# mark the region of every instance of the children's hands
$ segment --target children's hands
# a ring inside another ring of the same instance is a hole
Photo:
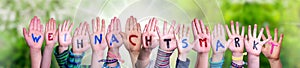
[[[249,24],[248,29],[248,36],[246,35],[245,43],[247,52],[254,55],[259,56],[259,55],[261,51],[262,46],[267,42],[271,39],[263,40],[265,41],[260,41],[263,34],[263,30],[264,30],[262,27],[259,34],[257,38],[257,34],[256,36],[257,32],[256,34],[257,30],[257,24],[255,24],[254,27],[253,36],[251,33],[251,27]]]
[[[45,31],[46,44],[52,46],[52,48],[57,41],[58,37],[58,32],[56,28],[56,21],[55,23],[56,19],[55,21],[52,17],[46,25],[46,33]]]
[[[212,33],[212,42],[213,46],[212,44],[213,53],[215,54],[219,54],[223,55],[224,53],[227,49],[229,45],[233,40],[229,39],[230,40],[226,41],[225,36],[224,27],[220,24],[214,26],[214,31]]]
[[[73,23],[71,23],[71,26],[69,22],[71,21],[64,21],[64,23],[59,25],[59,31],[58,29],[59,35],[58,34],[59,40],[59,46],[62,47],[67,47],[71,44],[72,40],[72,37],[70,33],[72,29],[73,25]]]
[[[152,50],[154,48],[158,45],[159,45],[158,38],[157,30],[158,31],[156,28],[157,28],[156,23],[157,25],[157,20],[155,18],[151,18],[153,19],[150,19],[148,24],[145,25],[145,27],[143,31],[142,38],[143,44],[143,48]]]
[[[234,23],[235,22],[231,21],[231,33],[228,27],[228,25],[226,25],[226,30],[229,37],[228,41],[232,40],[232,41],[229,45],[229,49],[234,53],[242,53],[244,49],[244,40],[243,42],[244,38],[244,26],[242,26],[242,31],[240,35],[239,28],[239,24],[240,23],[236,22],[236,27],[234,27]]]
[[[125,28],[125,33],[121,32],[123,33],[121,33],[123,37],[127,37],[125,38],[123,38],[126,49],[130,52],[139,52],[141,48],[142,41],[141,40],[141,34],[142,36],[141,32],[141,28],[139,23],[137,23],[136,17],[135,19],[132,15],[129,19],[128,17]]]
[[[102,19],[102,23],[100,28],[100,19],[98,16],[96,19],[96,23],[93,18],[92,23],[92,31],[94,32],[89,32],[90,43],[92,46],[92,50],[95,51],[104,51],[107,46],[107,42],[105,38],[103,37],[107,36],[105,34],[105,21],[106,20]],[[89,29],[88,27],[87,29]]]
[[[111,22],[108,27],[108,31],[106,37],[108,44],[109,48],[119,48],[123,43],[122,37],[120,33],[121,33],[121,29],[120,20],[118,18],[114,17],[115,18],[111,20]]]
[[[275,60],[279,59],[280,55],[280,50],[282,42],[284,36],[285,35],[281,34],[280,35],[279,41],[277,36],[278,34],[278,30],[276,27],[275,30],[274,39],[267,42],[264,46],[263,48],[262,46],[262,51],[265,56],[269,59],[273,59]],[[272,38],[272,34],[271,36],[269,28],[267,25],[266,29],[268,37],[268,39],[266,39],[266,38],[263,34],[263,38],[262,36],[263,40],[273,39]]]
[[[198,19],[194,19],[193,23],[192,21],[192,26],[194,38],[194,43],[191,45],[194,45],[193,49],[197,52],[200,53],[208,53],[210,49],[211,45],[211,42],[210,44],[211,39],[209,38],[211,38],[210,33],[208,27],[205,27],[205,26],[202,21],[201,19],[200,24]]]
[[[75,33],[74,31],[74,36],[72,40],[72,49],[74,54],[81,54],[87,50],[90,46],[88,36],[88,32],[87,32],[89,28],[89,25],[85,22],[84,24],[80,23],[80,26],[76,28]]]
[[[177,40],[176,40],[174,27],[176,23],[175,21],[173,22],[168,31],[167,30],[167,23],[168,22],[164,21],[163,33],[160,33],[158,27],[156,27],[157,31],[158,31],[159,39],[159,43],[160,47],[159,48],[165,51],[170,52],[174,51],[176,49],[177,45]]]
[[[29,47],[32,48],[40,49],[42,46],[42,45],[44,38],[43,34],[44,34],[43,30],[43,26],[40,22],[40,20],[36,15],[31,21],[30,23],[28,33],[26,29],[27,28],[23,28],[23,34],[26,41]]]

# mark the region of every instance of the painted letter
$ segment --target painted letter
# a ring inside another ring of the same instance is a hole
[[[240,44],[237,42],[239,42],[239,38],[237,37],[233,40],[235,40],[235,47],[240,47]]]
[[[169,44],[170,46],[169,41],[171,41],[171,39],[170,39],[164,39],[165,42],[167,42],[167,48],[169,48]]]
[[[119,43],[119,42],[115,36],[116,35],[112,34],[112,37],[110,41],[110,46],[112,46],[112,43],[115,42]]]
[[[77,47],[78,49],[80,45],[82,49],[83,47],[83,42],[82,38],[80,43],[78,39],[77,42]]]
[[[185,45],[181,47],[183,48],[187,48],[188,46],[187,39],[186,38],[182,40],[182,43],[186,44]]]
[[[258,42],[253,41],[254,45],[253,43],[253,49],[254,49],[258,50],[256,46],[258,43]]]
[[[53,33],[48,33],[48,40],[53,40]]]
[[[94,43],[95,44],[96,44],[98,40],[99,44],[103,43],[102,42],[102,34],[100,34],[100,39],[96,34],[94,38],[95,38]]]
[[[225,48],[220,41],[221,40],[218,40],[216,46],[216,50],[217,52],[219,47]]]
[[[199,43],[202,48],[202,43],[205,43],[204,45],[206,46],[204,47],[207,47],[207,43],[206,40],[208,39],[205,38],[203,39],[199,39]]]
[[[134,37],[137,38],[139,36],[135,35],[130,35],[129,38],[129,42],[134,46],[137,44],[135,43],[131,40],[133,36]]]
[[[66,35],[68,34],[65,34],[64,39],[65,43],[66,41]]]
[[[273,52],[274,46],[279,46],[271,42],[271,46],[272,45],[270,53],[272,54]]]
[[[151,35],[149,39],[146,35],[145,37],[146,43],[145,41],[146,45],[147,46],[151,45],[152,36],[151,38]]]
[[[38,43],[38,42],[41,37],[40,35],[37,37],[34,36],[34,34],[32,34],[32,38],[34,42]]]

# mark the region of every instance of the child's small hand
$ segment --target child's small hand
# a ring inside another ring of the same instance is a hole
[[[103,52],[107,46],[107,42],[105,38],[106,34],[105,36],[105,21],[106,20],[102,19],[102,23],[100,28],[100,19],[98,16],[96,19],[96,24],[93,18],[92,23],[92,27],[93,31],[92,29],[93,32],[88,32],[91,33],[89,37],[90,39],[90,43],[92,46],[92,50],[95,51],[99,51]],[[88,27],[87,29],[89,29]]]
[[[280,56],[280,50],[282,42],[284,36],[285,35],[281,34],[280,35],[279,41],[277,36],[278,34],[278,30],[276,27],[275,30],[274,39],[267,42],[264,46],[263,48],[262,46],[262,51],[265,56],[270,60],[271,59],[278,60]],[[272,34],[271,36],[269,28],[267,25],[266,29],[268,37],[268,39],[263,35],[263,37],[262,35],[263,40],[268,40],[270,38],[271,40],[272,38]]]
[[[114,19],[112,19],[110,24],[109,24],[107,33],[106,38],[109,48],[113,48],[113,49],[117,48],[118,49],[123,43],[123,39],[120,33],[121,33],[121,29],[120,20],[118,18],[114,17]]]
[[[156,45],[159,45],[158,39],[159,39],[157,32],[158,31],[160,31],[156,29],[157,27],[156,23],[157,25],[157,19],[155,18],[153,18],[149,20],[148,24],[145,25],[142,36],[143,46],[143,48],[152,50],[154,48],[158,46]]]
[[[58,32],[56,28],[56,21],[55,23],[56,19],[55,21],[52,17],[46,25],[46,33],[45,31],[46,44],[52,46],[52,48],[57,41],[58,37]]]
[[[158,31],[159,39],[160,40],[159,43],[160,47],[159,48],[165,51],[170,52],[174,51],[177,47],[177,40],[176,40],[174,27],[176,23],[175,21],[173,22],[168,31],[167,30],[167,23],[168,22],[164,21],[163,33],[160,33],[158,27],[156,27],[157,31]]]
[[[242,26],[242,31],[240,35],[239,28],[239,24],[240,23],[236,22],[236,27],[234,27],[234,23],[235,22],[231,21],[231,33],[228,27],[228,25],[225,26],[226,28],[227,33],[229,38],[228,41],[231,40],[232,40],[232,41],[229,46],[229,49],[234,53],[238,53],[242,55],[242,54],[244,50],[244,26]]]
[[[190,45],[189,40],[189,34],[190,28],[184,25],[180,26],[179,24],[180,28],[179,26],[176,32],[177,37],[178,37],[177,41],[178,45],[177,46],[179,55],[178,53],[178,59],[185,61],[188,54],[192,49],[194,46],[195,45]]]
[[[31,21],[30,23],[28,33],[26,29],[27,28],[23,28],[23,34],[26,41],[30,48],[34,48],[41,49],[43,41],[44,41],[44,36],[43,36],[44,34],[43,30],[43,26],[40,22],[40,20],[36,15]]]
[[[225,33],[224,28],[221,24],[216,25],[214,27],[214,31],[212,33],[212,42],[213,46],[212,44],[213,53],[215,54],[219,54],[223,55],[224,53],[227,49],[229,45],[233,40],[230,40],[226,41]]]
[[[75,33],[74,31],[74,35],[72,41],[72,49],[74,54],[79,54],[79,55],[86,51],[86,50],[90,48],[89,40],[88,36],[89,38],[89,35],[87,31],[88,31],[89,27],[89,25],[85,22],[84,24],[80,23],[80,26],[76,28]]]
[[[73,24],[72,22],[70,26],[70,24],[69,21],[70,23],[69,19],[68,21],[64,21],[64,23],[59,25],[59,31],[58,29],[59,35],[58,34],[59,40],[59,46],[63,47],[67,47],[66,48],[70,45],[72,41],[72,37],[70,33],[71,33],[73,25]]]
[[[194,43],[191,45],[194,45],[193,49],[197,52],[200,53],[208,53],[210,51],[211,43],[211,38],[210,33],[208,27],[205,27],[205,26],[202,21],[201,19],[200,24],[198,19],[194,19],[193,23],[192,21],[192,26],[194,37]]]
[[[141,32],[141,28],[139,23],[137,23],[136,17],[135,19],[132,15],[129,19],[128,17],[125,28],[125,32],[126,33],[122,32],[122,36],[126,38],[123,38],[124,43],[126,48],[129,52],[139,52],[141,48],[142,41],[141,36],[142,35]]]
[[[259,34],[257,38],[257,34],[256,36],[257,32],[256,34],[257,30],[257,24],[255,24],[254,27],[253,36],[251,33],[251,27],[249,24],[248,29],[248,36],[246,35],[245,43],[247,52],[254,55],[259,56],[261,52],[261,49],[264,44],[270,40],[271,39],[263,40],[265,41],[260,41],[263,34],[263,30],[264,30],[262,27]]]

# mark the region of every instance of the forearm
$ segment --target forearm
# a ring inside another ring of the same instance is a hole
[[[282,68],[282,65],[280,59],[269,59],[270,64],[271,68]]]
[[[132,64],[132,68],[135,68],[135,64],[137,61],[139,54],[139,52],[130,52],[130,55]]]
[[[220,54],[213,54],[212,57],[212,62],[217,62],[222,61],[224,54],[222,53],[218,53]]]
[[[104,51],[93,51],[92,55],[92,59],[91,68],[92,68],[103,67],[101,66],[105,63],[103,62],[99,62],[99,60],[105,59],[103,57]]]
[[[237,52],[235,53],[234,51],[232,54],[232,63],[234,63],[238,65],[243,65],[244,64],[243,59],[243,53]],[[238,58],[238,59],[237,60],[237,58]],[[232,65],[231,64],[231,66],[232,66]]]
[[[223,55],[225,54],[221,53],[215,54],[215,53],[211,56],[213,57],[209,60],[210,66],[210,68],[222,68],[224,62],[224,58]]]
[[[107,55],[107,59],[116,59],[119,61],[117,62],[109,64],[107,64],[107,66],[112,67],[114,67],[118,65],[119,64],[117,63],[121,61],[122,63],[122,60],[119,53],[119,48],[109,48],[108,51]]]
[[[41,60],[42,60],[41,49],[31,48],[30,49],[31,63],[31,67],[34,68],[40,68]]]
[[[259,63],[260,65],[259,60],[259,56],[257,55],[248,54],[248,68],[259,68]]]
[[[186,61],[187,59],[187,54],[180,54],[179,52],[178,57],[178,59],[182,61]]]
[[[197,62],[195,68],[208,68],[208,53],[198,53],[197,58]]]
[[[68,50],[68,47],[60,46],[58,46],[58,50],[59,54],[64,52],[64,51]]]
[[[42,66],[40,67],[45,68],[50,68],[52,55],[53,49],[53,47],[54,43],[53,45],[49,45],[45,46],[44,53],[43,51],[43,55],[42,58],[43,56],[42,61]]]
[[[171,56],[173,52],[169,52],[159,49],[157,55],[155,63],[155,68],[170,68],[170,64],[169,66],[170,61],[168,60],[170,60],[170,56]]]
[[[151,49],[147,49],[143,48],[140,50],[140,53],[136,62],[135,67],[138,68],[146,68],[146,67],[150,62],[150,55],[152,50]]]

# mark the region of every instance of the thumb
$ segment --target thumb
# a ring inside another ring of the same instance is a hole
[[[28,33],[25,27],[23,29],[23,34],[25,39],[27,40],[28,34]]]

